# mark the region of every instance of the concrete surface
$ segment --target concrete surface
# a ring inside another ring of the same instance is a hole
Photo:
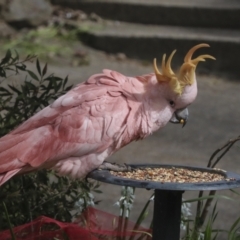
[[[212,49],[203,49],[198,52],[205,53],[206,51],[216,57],[219,61],[213,61],[205,65],[200,66],[199,69],[219,71],[240,72],[238,57],[240,54],[240,31],[225,29],[216,29],[196,28],[169,26],[162,26],[148,25],[128,23],[108,21],[105,21],[101,23],[85,23],[84,28],[87,29],[80,33],[80,39],[90,46],[110,53],[125,53],[128,57],[140,59],[150,60],[154,57],[162,57],[161,53],[165,53],[170,54],[175,49],[177,49],[177,53],[175,54],[173,64],[179,65],[187,51],[193,46],[200,43],[209,43]]]
[[[234,28],[238,29],[240,25],[240,2],[236,0],[230,0],[226,1],[222,0],[151,0],[122,0],[124,1],[116,0],[52,0],[53,3],[62,5],[74,8],[78,8],[88,13],[95,13],[103,17],[103,18],[128,22],[142,23],[147,24],[169,25],[203,27],[210,28],[208,27],[217,28]]]
[[[169,53],[174,49],[178,49],[178,53],[175,57],[173,64],[179,65],[182,60],[182,55],[192,46],[201,42],[205,42],[211,45],[211,53],[219,60],[216,62],[212,62],[199,68],[208,71],[222,71],[240,74],[238,57],[240,54],[240,1],[234,0],[230,0],[226,1],[222,0],[152,0],[145,1],[127,0],[122,1],[118,0],[52,0],[53,3],[62,5],[76,9],[80,9],[91,15],[93,13],[98,15],[104,19],[95,23],[79,25],[81,30],[80,39],[90,46],[111,53],[125,53],[128,57],[149,60],[163,52]]]

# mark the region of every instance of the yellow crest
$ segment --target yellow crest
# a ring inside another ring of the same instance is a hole
[[[169,82],[170,86],[173,90],[175,92],[180,95],[181,95],[185,86],[193,84],[194,80],[194,73],[198,62],[203,61],[207,58],[215,60],[214,56],[208,55],[201,55],[195,59],[191,59],[194,52],[198,49],[204,47],[209,47],[209,45],[207,44],[202,43],[195,46],[189,50],[184,59],[184,62],[181,67],[178,75],[175,74],[171,68],[171,63],[174,53],[175,55],[176,50],[173,51],[166,62],[166,54],[163,55],[162,62],[162,72],[161,74],[157,67],[157,61],[155,57],[153,64],[156,77],[159,82]]]

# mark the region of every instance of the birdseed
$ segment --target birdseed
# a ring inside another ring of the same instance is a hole
[[[172,167],[174,168],[145,168],[137,169],[133,171],[125,172],[118,172],[110,171],[111,174],[115,176],[125,178],[146,181],[155,181],[165,183],[165,182],[182,183],[191,183],[208,182],[221,181],[223,180],[230,181],[234,179],[226,179],[223,174],[217,173],[206,172],[191,170],[182,168],[178,168]]]

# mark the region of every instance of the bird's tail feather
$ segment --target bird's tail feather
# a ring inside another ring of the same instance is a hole
[[[15,169],[7,172],[5,173],[0,174],[0,186],[2,185],[12,177],[18,173],[21,169],[20,167],[19,169]]]

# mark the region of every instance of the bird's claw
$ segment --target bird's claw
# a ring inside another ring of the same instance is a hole
[[[112,163],[104,161],[98,168],[100,170],[109,170],[119,172],[126,172],[135,170],[135,169],[128,165],[124,163],[123,165],[118,164],[114,163]]]

